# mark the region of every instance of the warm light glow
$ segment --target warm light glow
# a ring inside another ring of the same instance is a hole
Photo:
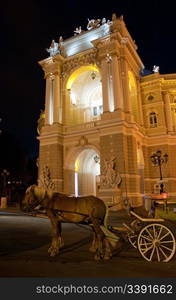
[[[129,88],[131,92],[133,90],[131,89],[136,89],[136,84],[134,76],[132,72],[130,71],[128,71],[129,81]]]
[[[139,119],[138,112],[138,108],[137,91],[137,87],[136,80],[134,74],[130,71],[128,71],[129,85],[130,96],[131,98],[132,112],[135,120],[137,123]]]
[[[70,95],[71,99],[71,103],[75,105],[76,105],[76,96],[74,92],[73,94],[72,90]]]
[[[73,83],[78,76],[82,73],[86,71],[93,70],[91,71],[99,72],[98,68],[94,65],[86,65],[88,66],[83,66],[73,72],[69,78],[66,85],[66,87],[69,91],[71,88]]]
[[[75,172],[75,197],[78,197],[79,193],[78,195],[78,174],[79,173]]]
[[[78,158],[75,162],[75,172],[78,172],[79,170],[79,162]]]

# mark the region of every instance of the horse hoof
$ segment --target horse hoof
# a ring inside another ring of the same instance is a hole
[[[52,257],[55,257],[59,252],[60,251],[54,250],[50,252],[50,256]]]
[[[97,261],[101,260],[101,256],[97,254],[94,256],[95,261],[96,260]]]
[[[110,260],[111,258],[111,256],[109,256],[105,255],[103,258],[103,260]]]
[[[48,253],[51,253],[52,252],[52,248],[51,247],[48,249]]]
[[[52,247],[51,246],[48,250],[48,252],[52,258],[53,257],[56,256],[59,252],[60,251]]]
[[[56,251],[55,253],[54,251],[50,253],[50,257],[55,257],[56,255]]]

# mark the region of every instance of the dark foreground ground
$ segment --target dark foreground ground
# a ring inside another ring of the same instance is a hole
[[[96,262],[93,258],[93,254],[88,251],[91,242],[92,234],[89,227],[80,225],[66,224],[63,225],[63,233],[65,245],[58,256],[54,258],[49,257],[47,251],[49,247],[51,238],[50,231],[50,224],[48,220],[49,219],[22,215],[19,211],[5,210],[0,209],[0,277],[58,277],[62,278],[79,277],[97,277],[136,278],[134,277],[143,278],[153,277],[162,278],[176,278],[176,261],[175,257],[170,263],[150,263],[141,258],[137,250],[133,248],[127,243],[121,244],[114,252],[111,261],[104,261]],[[110,219],[111,223],[114,225],[123,221],[114,212]]]

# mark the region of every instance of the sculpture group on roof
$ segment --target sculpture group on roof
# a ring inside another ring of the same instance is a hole
[[[105,24],[109,25],[109,26],[113,24],[113,22],[117,19],[116,14],[113,14],[112,17],[112,21],[108,20],[105,19],[107,18],[97,19],[88,19],[87,30],[89,31],[98,28],[102,25],[106,25]],[[59,54],[65,55],[64,54],[63,39],[61,35],[58,43],[53,40],[52,41],[50,47],[45,50],[51,55],[49,56],[53,56]],[[76,29],[74,31],[74,35],[76,36],[81,34],[86,31],[82,30],[81,26],[78,27],[76,27]],[[123,16],[122,16],[118,19],[123,20]]]
[[[57,54],[62,54],[64,55],[63,39],[63,38],[64,37],[60,36],[59,41],[59,43],[55,42],[55,40],[52,40],[50,47],[45,50],[51,55],[49,56],[53,56]]]

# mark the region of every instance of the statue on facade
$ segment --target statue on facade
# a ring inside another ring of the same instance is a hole
[[[112,21],[116,21],[117,19],[116,13],[113,13],[112,16]]]
[[[50,170],[48,166],[45,166],[42,171],[41,177],[39,181],[39,186],[40,186],[47,190],[53,190],[55,189],[55,185],[51,178],[51,175]]]
[[[106,18],[103,18],[101,22],[103,26],[105,23],[106,25]]]
[[[82,30],[80,25],[79,28],[77,26],[74,32],[74,35],[77,35],[82,33]]]
[[[116,164],[115,162],[116,158],[112,158],[108,160],[106,159],[103,160],[103,164],[101,173],[100,178],[100,182],[101,186],[113,188],[118,187],[122,180],[120,175],[117,171],[116,168]]]
[[[59,40],[58,49],[60,54],[64,57],[68,56],[67,55],[64,47],[63,37],[61,36],[60,35]]]
[[[100,26],[101,19],[92,19],[90,20],[88,19],[87,29],[89,30],[97,28]]]
[[[153,67],[153,71],[154,73],[158,73],[159,71],[159,66],[154,65]]]
[[[52,40],[50,47],[51,48],[47,48],[46,51],[51,55],[49,56],[53,56],[59,53],[60,53],[59,48],[59,44],[54,41],[56,40]]]
[[[59,38],[59,46],[62,42],[63,44],[63,37],[61,35]]]
[[[107,18],[103,18],[101,22],[102,25],[107,24],[108,25],[112,25],[112,21],[108,20],[105,19]]]

